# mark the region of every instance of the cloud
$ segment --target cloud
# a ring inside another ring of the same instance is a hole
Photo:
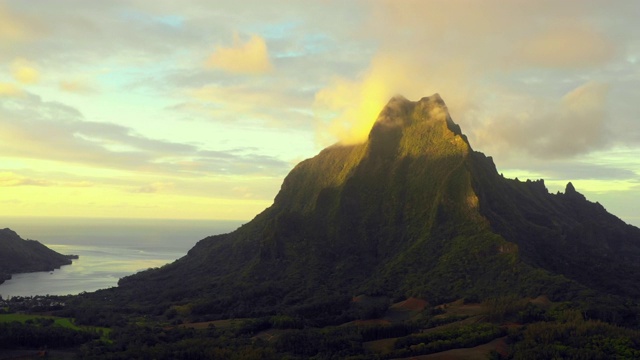
[[[23,96],[24,92],[19,87],[12,83],[0,83],[0,97],[6,96],[8,97],[12,97]]]
[[[499,142],[501,152],[519,151],[521,155],[543,158],[575,156],[612,145],[612,132],[624,121],[632,122],[632,109],[614,119],[607,110],[622,97],[608,97],[613,87],[633,88],[626,77],[622,77],[627,83],[609,81],[604,69],[619,60],[624,42],[617,43],[612,40],[623,27],[614,26],[608,19],[615,15],[611,8],[597,2],[563,3],[547,1],[454,1],[382,0],[373,2],[370,21],[362,30],[379,40],[377,50],[366,70],[358,75],[334,79],[316,93],[315,109],[318,120],[318,137],[324,145],[334,139],[345,143],[360,142],[365,139],[379,111],[390,97],[399,94],[413,100],[439,92],[447,104],[453,118],[470,137],[472,144],[484,150],[494,148]],[[615,13],[621,24],[633,25],[632,15]],[[640,127],[635,123],[626,131],[637,134]],[[630,41],[626,35],[616,37],[620,41]],[[535,84],[524,79],[535,79]]]
[[[564,95],[559,101],[554,103],[537,101],[527,103],[524,99],[516,99],[515,104],[506,108],[506,112],[496,115],[488,115],[480,126],[474,129],[474,134],[481,145],[489,147],[498,154],[510,150],[523,152],[538,158],[566,158],[603,148],[610,143],[611,138],[606,128],[608,84],[593,82],[587,82]]]
[[[163,192],[168,190],[174,187],[174,183],[170,182],[155,182],[150,184],[144,185],[133,190],[134,193],[146,193],[146,194]]]
[[[524,41],[518,50],[516,58],[531,65],[555,68],[570,68],[599,65],[604,63],[613,58],[615,50],[612,42],[600,33],[596,32],[592,29],[581,25],[569,26],[569,23],[537,34],[531,38]]]
[[[309,114],[299,110],[308,108],[311,103],[306,92],[293,88],[287,88],[285,83],[275,85],[248,83],[224,85],[209,85],[188,89],[183,92],[187,97],[187,101],[170,107],[181,112],[187,111],[201,115],[207,120],[222,121],[242,121],[246,123],[260,123],[275,127],[284,126],[288,127],[309,128],[313,125]]]
[[[0,99],[0,153],[7,157],[48,160],[87,165],[94,167],[136,171],[145,173],[172,174],[180,173],[201,176],[209,174],[281,174],[289,170],[290,164],[277,158],[256,153],[250,149],[240,148],[218,151],[214,151],[190,144],[154,139],[140,135],[130,128],[111,123],[87,121],[81,113],[74,108],[53,102],[46,102],[33,95],[29,95],[22,98]]]
[[[582,180],[613,181],[637,181],[638,176],[637,173],[629,168],[637,167],[638,163],[625,166],[593,163],[586,159],[586,161],[577,161],[570,159],[533,159],[526,164],[527,171],[519,169],[518,165],[522,167],[524,164],[517,164],[507,172],[519,174],[512,177],[518,176],[521,179],[527,178],[532,179],[543,178],[550,181],[565,181]],[[525,175],[520,175],[526,173]]]
[[[43,179],[32,179],[16,174],[12,172],[0,172],[0,187],[26,186],[47,186],[51,185],[51,182]]]
[[[27,176],[5,171],[6,172],[0,172],[0,187],[30,186],[38,186],[47,187],[51,186],[70,187],[89,187],[93,186],[93,183],[88,181],[75,181],[46,179]]]
[[[0,58],[11,59],[18,57],[37,59],[39,63],[46,64],[48,73],[67,70],[71,66],[78,67],[117,62],[139,63],[176,53],[176,48],[193,50],[204,43],[204,34],[212,33],[193,28],[186,29],[181,22],[181,15],[165,13],[162,5],[150,5],[139,2],[124,3],[119,1],[111,2],[79,3],[73,0],[62,0],[51,2],[43,2],[36,7],[21,1],[5,0],[0,12],[0,46],[3,50],[0,54]],[[209,24],[209,28],[216,29],[216,24]],[[207,6],[196,6],[201,11]],[[73,8],[74,12],[69,12],[68,8]],[[208,20],[202,20],[205,25]]]
[[[396,59],[389,57],[378,57],[373,60],[370,69],[357,80],[349,80],[341,78],[336,78],[326,87],[317,93],[315,99],[315,105],[317,113],[326,112],[325,118],[330,118],[330,123],[321,122],[321,142],[325,143],[336,137],[341,144],[353,144],[365,141],[374,122],[385,103],[408,82],[406,70]]]
[[[80,94],[90,94],[95,93],[99,90],[92,84],[86,80],[80,79],[73,79],[71,80],[63,80],[59,82],[59,89],[66,92]]]
[[[0,3],[0,48],[2,48],[4,44],[8,44],[25,40],[31,37],[33,31],[25,23],[22,17],[9,11],[4,4]]]
[[[15,59],[12,65],[12,72],[14,79],[21,83],[26,84],[33,84],[38,82],[40,75],[38,70],[34,67],[32,63],[24,59]]]
[[[213,54],[209,58],[206,63],[206,67],[227,71],[232,73],[249,74],[259,74],[269,72],[272,68],[265,39],[253,34],[248,41],[242,43],[238,34],[234,34],[233,46],[229,47],[217,47]]]
[[[437,93],[441,94],[449,107],[461,112],[468,108],[469,84],[464,84],[469,68],[466,64],[457,61],[430,63],[421,61],[401,53],[397,54],[379,53],[373,58],[369,67],[364,73],[355,79],[336,78],[327,86],[316,93],[314,108],[318,123],[318,139],[321,144],[326,145],[335,139],[344,144],[360,143],[367,139],[368,134],[384,105],[395,95],[401,95],[414,100]]]

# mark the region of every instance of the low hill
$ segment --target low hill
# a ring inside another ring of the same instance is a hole
[[[51,271],[63,265],[71,264],[71,260],[66,256],[58,253],[48,248],[39,242],[34,240],[24,240],[15,232],[10,229],[0,229],[0,283],[10,278],[10,274],[18,273],[42,271]]]

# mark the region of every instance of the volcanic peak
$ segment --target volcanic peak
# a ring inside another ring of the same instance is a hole
[[[418,101],[411,101],[402,96],[396,96],[392,98],[380,113],[369,135],[369,153],[375,157],[386,158],[395,158],[407,156],[416,157],[427,156],[434,157],[466,155],[471,151],[467,138],[462,133],[459,126],[453,122],[446,105],[438,93],[428,97],[424,97]]]

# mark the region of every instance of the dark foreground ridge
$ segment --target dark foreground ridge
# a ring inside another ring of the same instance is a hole
[[[9,228],[0,229],[0,284],[11,278],[11,274],[28,272],[45,271],[51,271],[65,265],[71,264],[72,261],[66,256],[58,253],[48,248],[39,242],[34,240],[24,240],[16,233]]]
[[[436,303],[464,297],[480,299],[507,294],[534,296],[544,294],[554,299],[574,299],[585,292],[630,297],[640,297],[640,230],[621,221],[596,203],[589,202],[569,184],[565,193],[549,194],[542,180],[521,182],[499,176],[491,158],[473,150],[457,124],[452,121],[444,102],[438,94],[413,102],[401,97],[393,97],[381,112],[365,144],[345,146],[334,145],[296,166],[285,179],[273,205],[234,232],[203,239],[184,257],[171,264],[124,278],[113,293],[117,298],[128,298],[144,304],[178,300],[201,301],[205,312],[217,317],[271,313],[287,306],[314,303],[323,299],[361,294],[388,296],[392,298],[416,296]]]

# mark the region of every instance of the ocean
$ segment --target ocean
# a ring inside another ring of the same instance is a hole
[[[0,228],[9,228],[15,231],[24,239],[37,240],[52,249],[63,254],[75,254],[80,256],[70,265],[64,266],[51,272],[42,272],[14,274],[12,279],[0,285],[0,295],[5,299],[10,296],[58,295],[78,294],[116,286],[119,279],[145,269],[162,266],[183,256],[200,240],[208,236],[233,231],[244,222],[240,221],[121,219],[78,219],[56,218],[9,218],[0,220]]]

